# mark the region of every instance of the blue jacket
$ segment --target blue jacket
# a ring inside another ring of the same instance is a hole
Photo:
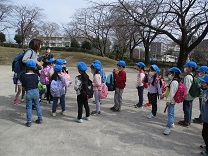
[[[103,69],[102,68],[100,72],[101,78],[101,82],[104,83],[106,82],[106,75]]]
[[[201,109],[202,121],[208,123],[208,100],[207,102],[208,95],[208,91],[204,92],[204,94],[202,96],[202,102]]]

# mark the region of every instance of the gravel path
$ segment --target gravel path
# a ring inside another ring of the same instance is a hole
[[[182,155],[191,156],[200,155],[199,145],[204,143],[201,134],[202,125],[193,124],[188,128],[181,127],[177,125],[178,121],[183,118],[182,104],[176,105],[175,118],[175,127],[169,136],[164,136],[163,132],[167,119],[167,115],[163,113],[166,102],[162,100],[158,102],[158,115],[156,119],[147,119],[146,116],[151,110],[151,108],[136,109],[132,106],[137,103],[138,97],[135,87],[136,79],[136,71],[132,69],[126,69],[127,73],[127,86],[123,94],[123,102],[122,111],[117,113],[112,112],[108,109],[113,106],[113,92],[110,92],[108,98],[102,101],[101,109],[102,113],[100,116],[92,116],[90,121],[85,121],[81,124],[75,123],[74,120],[77,115],[76,95],[73,86],[70,87],[66,97],[66,116],[64,117],[58,114],[55,118],[50,116],[51,106],[44,101],[40,102],[43,113],[43,124],[39,125],[33,123],[31,128],[25,127],[24,125],[26,121],[25,104],[23,103],[17,106],[13,104],[15,94],[12,82],[12,77],[11,66],[0,66],[1,75],[0,78],[0,86],[1,90],[0,95],[0,156],[18,156],[22,155],[29,156],[45,156],[47,155],[54,156],[58,155],[87,156],[125,155],[138,156],[173,156]],[[193,107],[193,117],[198,117],[199,113],[198,106],[198,99],[195,99]],[[73,83],[75,77],[78,73],[76,68],[69,68],[70,75]],[[95,106],[90,98],[89,102],[91,110],[95,110]],[[33,111],[33,121],[36,121],[36,111]],[[113,68],[105,68],[107,75]],[[145,104],[148,98],[145,96]],[[145,95],[148,93],[145,89]]]

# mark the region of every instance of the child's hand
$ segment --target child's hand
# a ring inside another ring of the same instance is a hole
[[[163,98],[165,97],[163,93],[161,96],[160,94],[160,99],[165,99]]]
[[[170,102],[166,102],[166,106],[170,105]]]

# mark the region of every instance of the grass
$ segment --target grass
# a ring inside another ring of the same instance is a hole
[[[116,65],[116,61],[108,58],[106,57],[102,57],[85,53],[79,52],[68,52],[52,51],[52,52],[54,55],[55,59],[60,58],[62,58],[66,60],[68,64],[68,66],[76,66],[79,61],[85,62],[87,65],[91,65],[92,61],[98,59],[102,62],[103,66],[112,66]],[[16,48],[1,47],[0,45],[0,65],[11,65],[13,60],[16,55],[17,54],[23,50]],[[42,52],[39,54],[41,55],[45,52],[43,49]]]

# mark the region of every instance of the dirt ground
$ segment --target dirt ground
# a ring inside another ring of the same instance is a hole
[[[113,97],[114,93],[110,92],[107,99],[102,100],[101,110],[102,114],[98,116],[91,116],[91,121],[85,121],[81,124],[74,122],[77,115],[77,110],[76,95],[72,85],[69,89],[66,98],[66,116],[62,116],[58,114],[55,118],[50,115],[51,109],[51,104],[46,104],[46,100],[41,102],[41,106],[43,113],[43,124],[38,125],[34,122],[30,128],[24,126],[26,121],[25,106],[25,102],[18,105],[13,104],[15,94],[12,79],[13,74],[11,71],[11,66],[0,66],[1,75],[0,78],[0,137],[0,156],[18,156],[22,155],[31,156],[44,156],[48,155],[53,156],[59,155],[86,156],[95,156],[99,155],[103,156],[110,155],[152,156],[191,156],[200,155],[199,145],[204,143],[201,134],[202,125],[193,124],[188,128],[178,126],[177,122],[183,118],[182,104],[176,105],[175,116],[175,127],[169,136],[162,135],[167,121],[167,114],[163,113],[165,106],[165,101],[161,100],[158,103],[158,114],[156,119],[147,119],[146,115],[151,112],[151,108],[136,109],[133,105],[138,102],[137,90],[135,89],[136,77],[136,71],[132,69],[126,69],[127,73],[127,85],[123,95],[123,104],[121,112],[111,112],[109,108],[113,106]],[[193,105],[193,118],[199,116],[198,101],[196,98]],[[78,73],[76,68],[69,68],[69,72],[73,83],[75,77]],[[95,107],[91,98],[89,101],[90,109],[94,111]],[[33,121],[37,119],[36,111],[33,111]],[[104,68],[108,75],[113,68]],[[145,104],[147,101],[147,90],[145,90]],[[90,70],[88,70],[91,77]]]

